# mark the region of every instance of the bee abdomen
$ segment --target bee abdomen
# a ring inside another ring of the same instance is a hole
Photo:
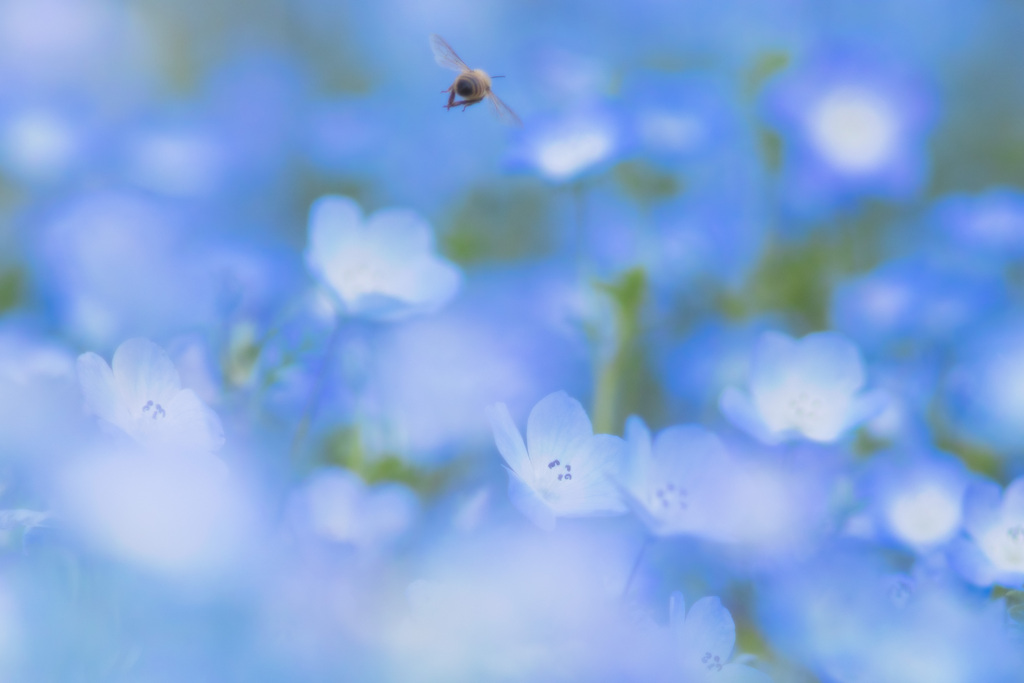
[[[455,91],[457,95],[465,99],[475,99],[482,98],[485,93],[484,86],[480,79],[470,73],[461,74],[456,80],[455,85]]]

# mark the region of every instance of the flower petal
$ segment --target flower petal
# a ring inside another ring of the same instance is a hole
[[[751,667],[740,664],[728,664],[723,669],[715,678],[715,683],[773,683],[773,679],[767,674]]]
[[[77,372],[81,389],[85,398],[89,411],[107,422],[120,426],[125,425],[130,418],[128,411],[119,399],[113,373],[109,365],[95,353],[89,352],[80,355],[77,361]]]
[[[685,665],[689,667],[696,666],[707,669],[717,663],[724,666],[731,655],[735,642],[735,625],[730,613],[721,603],[718,597],[706,597],[697,601],[691,608],[686,618],[681,635],[683,640],[681,647]]]
[[[863,360],[857,347],[843,335],[833,332],[820,332],[805,336],[798,342],[794,368],[806,382],[811,382],[829,392],[850,394],[861,388],[865,381]]]
[[[520,479],[515,473],[509,470],[509,496],[512,503],[528,518],[541,529],[547,531],[552,531],[555,527],[556,516],[554,510],[539,496],[535,490]]]
[[[734,425],[765,444],[774,445],[786,440],[789,431],[779,432],[778,433],[771,431],[761,418],[748,396],[733,387],[724,389],[719,402],[719,409]]]
[[[126,341],[119,346],[114,355],[112,365],[113,375],[121,401],[133,415],[140,411],[149,400],[158,403],[169,403],[181,389],[179,374],[169,356],[162,348],[148,339],[134,338]]]
[[[520,433],[513,420],[507,407],[504,403],[499,403],[486,409],[487,416],[494,434],[495,442],[500,454],[511,469],[525,481],[533,482],[533,472],[526,446]]]
[[[610,515],[624,513],[627,509],[615,480],[620,476],[622,467],[626,458],[627,446],[621,438],[611,435],[600,434],[580,438],[565,449],[565,457],[572,462],[573,487],[558,496],[557,507],[559,514],[570,516]],[[532,455],[532,461],[537,462],[536,455]]]
[[[985,534],[992,524],[999,520],[1002,494],[998,484],[988,481],[980,481],[970,485],[965,494],[963,506],[963,524],[965,529],[976,538]]]
[[[563,391],[559,391],[549,395],[536,404],[529,416],[527,426],[527,443],[532,462],[539,467],[546,466],[549,460],[564,457],[571,443],[582,437],[590,437],[593,433],[591,423],[581,404]]]
[[[225,439],[223,429],[218,416],[202,402],[192,390],[187,389],[179,392],[166,407],[166,418],[163,430],[167,435],[168,443],[176,444],[204,452],[209,452],[219,449],[224,443]]]

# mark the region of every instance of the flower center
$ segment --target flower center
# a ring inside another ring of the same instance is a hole
[[[675,485],[673,482],[666,482],[654,490],[650,500],[650,509],[656,514],[663,516],[680,516],[689,508],[688,493],[686,489]]]
[[[898,143],[898,122],[889,104],[877,94],[860,87],[843,86],[835,89],[824,97],[812,110],[809,127],[811,139],[825,158],[840,169],[850,172],[867,172],[877,169],[888,161]]]
[[[786,406],[791,423],[802,430],[812,426],[819,422],[824,411],[824,403],[820,397],[802,390],[789,399]]]
[[[709,651],[704,654],[701,660],[702,664],[704,664],[708,671],[722,671],[723,666],[718,655],[714,655]]]
[[[1019,572],[1024,572],[1024,522],[1016,521],[1011,524],[999,525],[986,535],[982,545],[988,556],[997,567],[1003,570]]]
[[[571,481],[573,477],[572,472],[572,466],[569,464],[562,465],[559,459],[555,459],[548,463],[548,468],[552,475],[557,475],[557,481],[562,482],[566,482]]]
[[[164,419],[168,416],[165,410],[159,403],[155,403],[152,399],[142,406],[141,412],[144,417],[149,417],[153,420]]]

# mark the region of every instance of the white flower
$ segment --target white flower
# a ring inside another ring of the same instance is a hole
[[[641,418],[634,416],[627,420],[626,437],[630,453],[629,470],[623,482],[625,494],[638,516],[653,534],[663,536],[682,534],[702,534],[710,531],[716,507],[714,498],[721,495],[714,482],[715,470],[720,468],[728,456],[722,443],[714,434],[697,425],[682,425],[670,427],[659,433],[652,443],[651,434]]]
[[[364,220],[360,207],[350,197],[326,196],[316,202],[311,211],[306,261],[310,271],[334,293],[341,314],[379,320],[394,320],[439,309],[455,295],[461,283],[461,274],[454,265],[436,255],[430,225],[413,211],[394,209],[381,210]]]
[[[509,494],[512,501],[526,516],[543,529],[553,529],[557,517],[617,514],[626,510],[613,481],[625,457],[626,445],[621,438],[610,435],[594,435],[591,423],[580,403],[563,392],[556,392],[542,399],[531,411],[527,425],[527,444],[523,440],[505,404],[498,404],[487,410],[497,446],[509,469]]]
[[[179,374],[168,355],[163,349],[147,339],[135,338],[122,343],[115,352],[111,366],[95,353],[90,352],[80,355],[77,362],[79,381],[89,410],[103,421],[119,429],[143,445],[154,447],[178,448],[192,451],[211,452],[221,447],[225,441],[218,416],[204,404],[192,390],[182,389]]]
[[[682,680],[690,682],[703,681],[722,683],[771,683],[771,679],[767,674],[739,663],[728,663],[735,644],[735,625],[731,615],[717,597],[706,597],[699,600],[686,612],[684,597],[678,590],[670,596],[670,627],[675,644],[680,667],[686,675]]]
[[[843,336],[832,332],[815,333],[798,340],[777,332],[766,332],[760,337],[754,353],[749,382],[749,394],[730,388],[723,392],[720,403],[721,410],[731,421],[765,443],[772,444],[798,437],[820,442],[834,442],[855,426],[879,413],[885,406],[884,396],[878,392],[860,392],[866,380],[863,362],[857,347]]]

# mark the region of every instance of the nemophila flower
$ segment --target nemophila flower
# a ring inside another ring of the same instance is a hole
[[[393,320],[440,309],[455,295],[461,283],[461,274],[456,267],[435,253],[431,229],[428,223],[412,211],[396,209],[381,210],[365,219],[358,205],[350,197],[326,196],[318,200],[311,210],[306,261],[310,270],[336,297],[338,314],[380,320]]]
[[[129,447],[82,453],[58,474],[54,491],[55,513],[69,528],[98,550],[117,558],[165,574],[179,576],[199,576],[222,570],[238,559],[253,529],[251,505],[236,479],[228,475],[220,460],[201,452],[179,451],[148,451],[143,458],[134,445]]]
[[[224,442],[224,435],[217,415],[204,404],[192,390],[182,388],[178,372],[167,353],[153,342],[139,337],[122,343],[116,351],[110,366],[96,353],[89,352],[79,356],[77,364],[80,385],[86,401],[86,408],[108,425],[115,427],[145,446],[211,452],[220,448]]]
[[[25,458],[41,462],[63,451],[69,438],[75,433],[81,413],[80,399],[75,378],[75,355],[59,343],[41,337],[23,325],[12,319],[0,327],[0,441],[0,459]]]
[[[516,507],[542,529],[552,530],[558,517],[606,515],[623,513],[625,508],[613,479],[619,473],[626,455],[626,443],[617,436],[601,434],[595,435],[590,421],[580,403],[563,392],[557,392],[542,399],[531,411],[527,424],[527,439],[525,444],[506,406],[500,402],[487,410],[497,445],[509,471],[509,495]]]
[[[835,498],[843,471],[844,455],[838,450],[812,443],[799,443],[783,448],[752,447],[749,442],[729,444],[729,460],[715,478],[714,494],[708,497],[713,525],[709,525],[710,537],[723,543],[722,550],[747,566],[778,566],[806,556],[833,530]]]
[[[651,434],[641,418],[632,415],[626,422],[626,438],[629,448],[629,462],[622,482],[627,501],[652,533],[661,536],[704,533],[714,521],[715,497],[720,494],[715,485],[715,476],[720,473],[727,455],[724,447],[717,437],[700,426],[684,425],[670,427],[660,432],[652,442]]]
[[[876,455],[861,481],[860,489],[869,506],[868,512],[878,534],[906,546],[919,553],[926,553],[942,546],[955,538],[961,530],[963,497],[973,477],[960,460],[948,454],[921,451],[910,454],[886,453]]]
[[[221,189],[229,173],[228,152],[217,138],[210,123],[187,121],[142,121],[126,133],[123,143],[123,173],[129,181],[147,190],[175,198],[200,197],[210,195]]]
[[[717,597],[706,597],[696,601],[687,612],[683,594],[677,591],[670,596],[670,627],[676,650],[677,660],[685,681],[716,681],[735,683],[770,683],[771,679],[767,674],[743,664],[729,662],[736,640],[734,619]]]
[[[630,124],[632,136],[650,158],[667,161],[701,159],[721,145],[733,141],[740,133],[737,118],[737,111],[729,100],[725,90],[717,83],[705,78],[656,72],[643,72],[630,79],[624,87],[623,99],[636,105],[631,107]]]
[[[900,344],[918,344],[927,339],[928,344],[947,340],[1004,304],[1007,298],[1005,284],[998,273],[946,264],[936,264],[924,259],[913,258],[886,263],[871,272],[843,282],[832,294],[831,319],[837,330],[849,335],[859,343],[872,347]]]
[[[482,406],[503,400],[514,414],[525,414],[537,398],[561,387],[572,391],[588,382],[592,362],[583,333],[574,337],[564,331],[565,322],[550,309],[573,282],[558,268],[532,266],[470,274],[457,300],[436,315],[424,316],[385,328],[374,338],[373,352],[367,368],[370,375],[368,391],[381,416],[381,447],[390,452],[399,452],[408,460],[436,462],[464,449],[468,443],[483,445],[493,438],[486,422],[464,419]]]
[[[1011,453],[1019,452],[1024,434],[1024,321],[1014,318],[979,329],[978,333],[960,341],[955,351],[954,361],[944,383],[944,404],[946,417],[962,436],[981,441]]]
[[[922,188],[928,168],[926,145],[935,107],[928,86],[896,62],[842,51],[826,51],[813,55],[789,73],[784,74],[770,91],[766,102],[769,121],[781,133],[785,147],[785,169],[790,200],[798,210],[820,211],[838,201],[867,194],[896,198],[908,197]]]
[[[512,166],[533,169],[544,179],[557,183],[571,181],[587,173],[603,167],[621,153],[624,143],[620,120],[608,107],[586,107],[566,114],[528,120],[509,156]]]
[[[864,364],[858,349],[842,335],[832,332],[814,333],[797,340],[779,332],[765,332],[754,349],[748,381],[749,394],[730,387],[723,393],[720,402],[721,411],[736,425],[762,441],[771,444],[794,438],[803,438],[820,442],[835,442],[848,431],[884,408],[884,396],[877,392],[861,392],[865,382]]]
[[[937,204],[928,218],[928,230],[945,235],[957,250],[963,249],[972,254],[990,259],[997,263],[1005,263],[1024,255],[1024,193],[1007,187],[992,189],[976,195],[956,195],[945,198]]]
[[[357,474],[337,468],[326,468],[317,472],[294,498],[293,506],[302,523],[316,535],[327,541],[352,544],[357,547],[370,548],[392,541],[409,528],[415,519],[418,507],[416,496],[407,486],[396,483],[385,483],[369,487]]]
[[[1000,585],[1017,588],[1024,586],[1024,477],[1020,477],[1009,484],[1004,493],[997,484],[990,482],[974,484],[968,490],[964,502],[964,527],[969,536],[956,545],[953,551],[952,561],[957,570],[970,582],[980,586]]]
[[[0,114],[0,165],[13,176],[29,183],[47,183],[61,180],[82,164],[86,156],[92,135],[87,116],[82,112],[65,107],[49,105],[26,105]]]

